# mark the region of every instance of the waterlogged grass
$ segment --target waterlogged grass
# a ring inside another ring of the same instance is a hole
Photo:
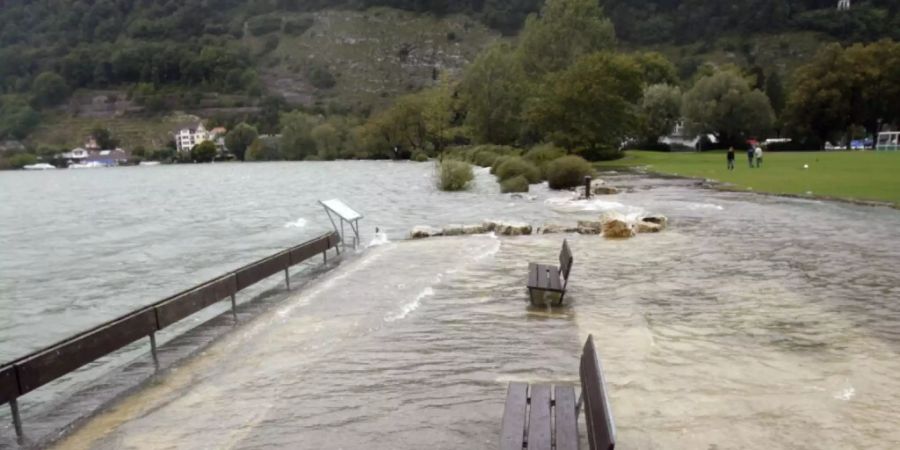
[[[795,194],[846,199],[888,202],[900,207],[900,152],[765,152],[762,168],[749,168],[745,152],[736,151],[736,167],[734,171],[727,171],[725,152],[683,153],[673,153],[638,151],[629,151],[624,159],[595,164],[600,170],[630,167],[643,167],[652,172],[709,179],[732,184],[736,188],[776,194]]]

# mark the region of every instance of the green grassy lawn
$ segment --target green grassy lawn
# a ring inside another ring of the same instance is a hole
[[[629,167],[643,167],[652,172],[710,179],[731,184],[736,188],[776,194],[795,194],[858,200],[881,201],[900,206],[900,152],[766,152],[762,168],[749,168],[745,152],[736,152],[736,167],[734,171],[727,171],[725,152],[685,153],[673,153],[638,151],[629,151],[624,159],[596,164],[601,170]]]

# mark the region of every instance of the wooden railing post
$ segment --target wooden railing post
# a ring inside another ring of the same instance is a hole
[[[14,427],[18,442],[21,444],[24,438],[24,434],[18,407],[17,399],[15,398],[9,401]]]
[[[592,192],[591,194],[591,189],[592,177],[590,176],[585,176],[584,181],[585,195],[585,199],[590,199]]]

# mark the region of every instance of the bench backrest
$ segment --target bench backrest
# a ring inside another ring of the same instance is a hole
[[[599,359],[595,349],[592,334],[585,344],[581,358],[580,371],[583,405],[589,444],[591,450],[613,450],[615,446],[615,426],[608,399],[606,385]]]
[[[566,280],[568,279],[570,270],[573,263],[573,257],[566,240],[564,240],[559,258],[560,264],[560,271],[564,279]]]

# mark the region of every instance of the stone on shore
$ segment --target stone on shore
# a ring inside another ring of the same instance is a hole
[[[603,230],[603,226],[602,222],[598,221],[591,221],[579,220],[577,224],[577,229],[576,229],[579,234],[590,235],[597,235],[601,234]]]
[[[654,224],[659,225],[660,229],[664,229],[667,227],[668,221],[667,217],[659,214],[653,215],[648,215],[641,218],[639,222],[644,223],[650,223]]]
[[[605,186],[602,185],[598,186],[592,186],[592,195],[614,195],[620,192],[618,188],[610,186]]]
[[[459,236],[465,234],[464,225],[459,225],[454,224],[452,225],[445,226],[442,232],[442,236]]]
[[[640,233],[656,233],[662,231],[662,226],[652,222],[648,222],[640,221],[636,224],[637,232]]]
[[[635,236],[635,231],[633,226],[629,222],[626,217],[618,213],[609,213],[604,215],[601,221],[602,225],[602,231],[605,238],[630,238]]]
[[[556,234],[576,232],[579,229],[558,224],[546,224],[537,230],[536,234]]]
[[[427,226],[416,226],[411,230],[410,235],[410,239],[420,239],[433,237],[442,235],[442,230]]]
[[[531,235],[533,231],[531,224],[516,222],[505,222],[493,220],[486,220],[482,226],[485,232],[494,232],[499,235],[510,236]]]
[[[468,235],[481,234],[486,233],[484,226],[480,224],[476,224],[472,225],[463,225],[463,234]]]

